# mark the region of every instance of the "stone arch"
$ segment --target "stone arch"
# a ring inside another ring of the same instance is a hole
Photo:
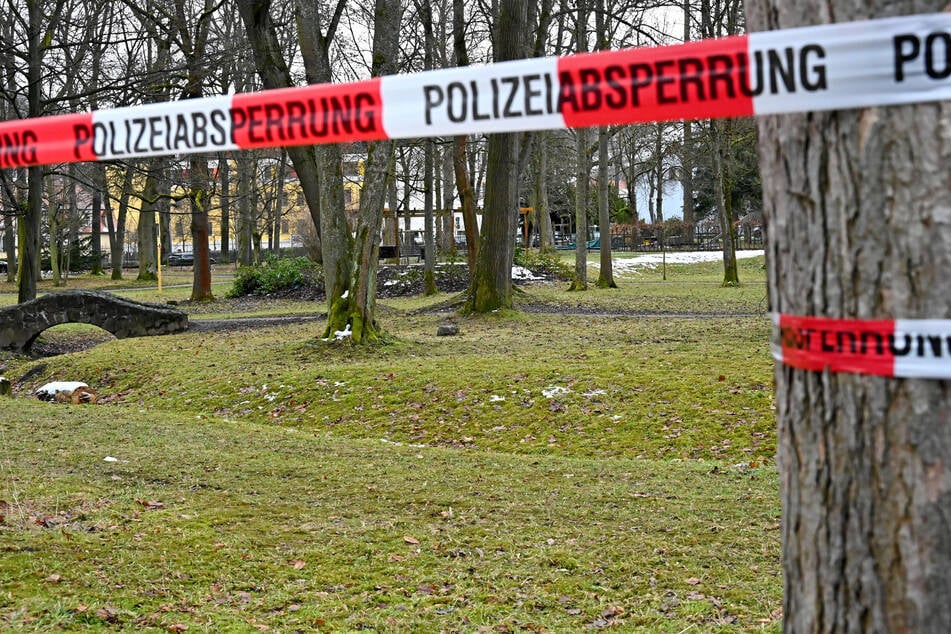
[[[31,301],[0,309],[0,348],[20,352],[28,351],[39,335],[50,327],[70,323],[85,323],[97,326],[119,338],[159,335],[180,332],[188,329],[188,318],[186,313],[166,306],[138,302],[102,292],[75,290],[49,293]]]

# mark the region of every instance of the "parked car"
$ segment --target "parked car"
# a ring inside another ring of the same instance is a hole
[[[194,264],[194,254],[190,252],[177,252],[169,255],[168,260],[168,266],[189,266]]]
[[[3,260],[0,260],[0,273],[6,273],[8,270],[7,262]]]
[[[194,263],[194,254],[191,252],[177,252],[169,255],[168,260],[168,266],[192,266]],[[210,264],[216,263],[216,259],[209,257]]]

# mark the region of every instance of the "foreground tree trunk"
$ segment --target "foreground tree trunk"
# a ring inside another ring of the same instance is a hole
[[[485,205],[475,268],[472,272],[469,294],[465,311],[485,314],[500,308],[512,308],[512,283],[511,276],[518,211],[517,179],[519,151],[519,135],[515,133],[489,135],[488,145]],[[495,61],[515,60],[524,54],[523,43],[528,27],[529,3],[525,0],[502,0],[496,20]]]
[[[387,193],[388,173],[394,146],[391,140],[371,143],[364,173],[364,186],[361,192],[359,214],[354,241],[354,257],[350,274],[352,282],[347,292],[333,299],[328,317],[325,338],[337,337],[339,333],[349,332],[353,343],[371,343],[379,339],[382,333],[375,319],[375,305],[380,233]],[[402,11],[399,0],[376,0],[372,74],[378,76],[396,73],[399,51],[399,28]]]
[[[783,517],[782,523],[785,587],[784,629],[788,632],[951,632],[951,540],[948,533],[951,499],[951,381],[888,378],[806,371],[777,365],[776,373]],[[769,290],[773,310],[789,314],[862,319],[951,317],[951,177],[951,101],[918,105],[767,117],[758,121],[768,243]],[[944,0],[912,2],[817,0],[790,3],[777,0],[749,0],[748,7],[751,30],[796,27],[832,15],[843,21],[913,12],[940,12],[947,6]]]

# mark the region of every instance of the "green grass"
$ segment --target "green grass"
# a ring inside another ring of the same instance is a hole
[[[322,321],[262,328],[109,341],[82,352],[40,359],[0,355],[5,375],[16,383],[15,399],[0,402],[0,631],[142,630],[237,631],[582,631],[604,627],[641,632],[720,632],[779,631],[781,599],[778,490],[768,316],[745,310],[764,289],[752,262],[747,286],[720,290],[708,265],[687,266],[672,283],[626,276],[620,290],[567,293],[558,287],[528,287],[527,293],[551,303],[584,302],[584,310],[699,312],[698,305],[738,316],[692,318],[505,313],[475,318],[453,318],[462,330],[456,337],[436,337],[436,328],[448,315],[418,311],[450,299],[449,295],[381,301],[380,318],[389,343],[367,349],[321,342]],[[196,319],[323,312],[321,302],[223,300],[182,306]],[[50,380],[83,380],[100,393],[98,406],[49,405],[33,401],[28,392]],[[44,337],[90,336],[89,327],[63,326]]]
[[[342,438],[335,434],[204,416],[199,418],[134,408],[57,406],[25,401],[0,411],[0,499],[5,501],[0,529],[0,628],[9,631],[47,631],[84,629],[161,630],[184,624],[191,631],[355,631],[578,631],[603,626],[647,632],[779,630],[775,615],[780,602],[776,475],[772,467],[743,471],[702,462],[533,456],[427,448]]]
[[[771,368],[768,350],[769,321],[764,318],[700,319],[589,317],[542,315],[460,320],[460,337],[436,337],[439,315],[392,315],[385,325],[397,342],[374,349],[330,348],[315,338],[322,332],[322,322],[251,330],[110,341],[82,353],[37,360],[12,360],[7,374],[15,379],[33,369],[36,376],[18,386],[24,392],[51,380],[83,380],[108,398],[145,408],[199,414],[212,412],[222,416],[334,432],[354,437],[524,453],[554,453],[563,455],[742,460],[774,453]]]

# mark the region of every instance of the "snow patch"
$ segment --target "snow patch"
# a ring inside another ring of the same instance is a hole
[[[344,339],[352,337],[351,325],[348,323],[343,331],[338,331],[340,330],[334,332],[334,338],[336,341],[340,341]]]
[[[613,273],[635,272],[640,268],[654,269],[665,260],[665,254],[658,252],[637,254],[633,257],[616,257],[612,259]],[[723,256],[722,251],[701,251],[697,252],[666,252],[666,260],[667,264],[690,264],[704,262],[712,262],[721,261]],[[744,250],[735,252],[737,259],[744,259],[764,255],[764,250]],[[598,268],[600,263],[592,262],[590,266]]]
[[[513,280],[525,281],[542,280],[545,278],[536,276],[528,269],[518,265],[513,265],[511,275]]]
[[[81,387],[88,387],[87,383],[75,381],[71,382],[65,381],[49,382],[36,390],[35,395],[43,395],[53,398],[58,392],[71,392]]]
[[[549,399],[553,398],[557,395],[561,394],[565,394],[569,392],[569,389],[559,386],[550,386],[547,388],[542,390],[542,395]]]

